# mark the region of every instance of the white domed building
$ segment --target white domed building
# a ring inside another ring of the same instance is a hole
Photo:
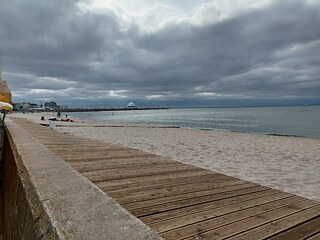
[[[135,104],[133,102],[129,102],[127,105],[127,108],[133,109],[137,108]]]

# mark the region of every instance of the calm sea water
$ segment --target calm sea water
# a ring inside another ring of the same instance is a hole
[[[128,111],[102,112],[85,112],[69,113],[69,115],[83,119],[102,120],[107,120],[116,122],[137,123],[163,125],[167,125],[190,128],[213,130],[219,130],[234,131],[264,134],[272,134],[320,138],[320,106],[302,106],[300,107],[259,107],[237,108],[202,108],[180,109]]]

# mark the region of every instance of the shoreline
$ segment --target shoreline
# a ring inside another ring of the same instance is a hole
[[[169,157],[177,161],[189,164],[270,187],[318,201],[320,201],[320,180],[319,176],[320,166],[320,139],[316,139],[304,137],[278,136],[226,131],[209,131],[184,128],[152,127],[145,125],[130,124],[93,121],[75,119],[72,127],[63,122],[61,126],[57,126],[57,130],[74,135],[121,145],[132,148],[138,149],[161,156]],[[40,115],[31,114],[19,116],[40,123]]]
[[[253,111],[249,109],[240,111],[236,109],[231,111],[227,110],[208,111],[204,110],[198,111],[184,112],[177,108],[177,113],[173,109],[159,113],[155,112],[150,114],[146,112],[144,113],[114,113],[114,116],[107,112],[99,114],[91,113],[84,114],[82,113],[72,113],[71,115],[87,120],[97,119],[108,122],[115,122],[123,124],[135,124],[166,125],[178,127],[214,131],[225,131],[240,132],[261,135],[300,137],[315,139],[320,139],[320,131],[319,127],[316,123],[320,115],[320,108],[317,106],[307,108],[299,106],[294,106],[293,110],[281,110],[273,109],[266,111],[259,107]]]
[[[184,127],[173,125],[150,124],[146,123],[124,122],[119,122],[107,120],[88,119],[84,119],[78,118],[68,115],[68,119],[69,118],[73,120],[73,122],[56,121],[56,127],[88,127],[86,126],[94,127],[124,127],[147,128],[170,128],[185,129],[189,129],[197,131],[222,132],[238,133],[249,134],[260,136],[288,137],[291,138],[302,138],[309,139],[320,140],[320,138],[292,134],[270,133],[265,132],[265,133],[236,130],[227,129],[201,128]],[[43,112],[41,113],[24,113],[26,114],[18,113],[10,113],[16,116],[21,117],[28,118],[44,126],[50,126],[48,121],[49,117],[54,117],[57,115],[53,112]],[[40,118],[42,115],[46,116],[46,121],[41,121]],[[33,116],[31,115],[37,116],[36,118],[32,117],[30,118],[27,116]],[[61,119],[65,119],[62,116]],[[39,120],[37,119],[39,115]]]

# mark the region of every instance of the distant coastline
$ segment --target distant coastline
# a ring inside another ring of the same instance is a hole
[[[126,111],[143,110],[159,110],[168,109],[170,108],[162,107],[156,107],[154,108],[72,108],[60,110],[60,111],[67,112],[90,112],[107,111]],[[58,110],[52,110],[52,112],[56,112]],[[47,109],[46,111],[48,111]]]

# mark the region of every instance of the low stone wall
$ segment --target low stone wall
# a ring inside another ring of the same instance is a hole
[[[28,133],[13,122],[8,122],[5,127],[3,169],[3,195],[4,239],[8,240],[15,239],[75,239],[79,240],[100,239],[136,239],[155,240],[162,239],[147,226],[124,209],[112,199],[63,161],[38,142]]]
[[[3,231],[4,235],[4,239],[59,239],[57,233],[51,223],[38,197],[29,175],[22,161],[20,156],[16,150],[13,139],[8,137],[8,132],[5,130],[4,142],[3,169],[3,208],[4,226]]]

